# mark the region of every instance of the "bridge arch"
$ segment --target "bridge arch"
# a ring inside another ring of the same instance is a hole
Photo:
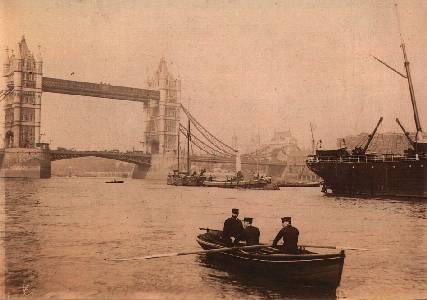
[[[140,165],[151,166],[151,155],[149,154],[138,152],[120,152],[98,151],[84,151],[62,150],[50,150],[49,154],[50,158],[50,161],[55,161],[60,160],[77,158],[86,157],[96,157],[120,161],[133,164]]]

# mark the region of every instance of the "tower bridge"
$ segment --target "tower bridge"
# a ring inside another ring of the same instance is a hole
[[[177,147],[177,133],[181,96],[181,82],[169,72],[166,61],[162,58],[158,68],[154,75],[147,83],[148,88],[144,89],[106,84],[67,80],[43,76],[43,60],[39,50],[37,54],[33,54],[28,47],[25,37],[21,38],[16,52],[6,50],[6,58],[3,67],[3,75],[5,87],[0,96],[4,119],[0,141],[4,154],[0,156],[1,163],[0,176],[23,177],[37,177],[46,178],[50,177],[50,161],[59,158],[85,156],[98,156],[102,155],[136,163],[136,169],[143,167],[138,176],[144,176],[147,168],[147,161],[128,154],[124,155],[93,153],[86,151],[79,153],[66,153],[55,152],[47,147],[42,147],[40,130],[41,124],[42,93],[51,93],[86,96],[140,102],[143,112],[144,132],[141,132],[144,153],[150,153],[151,157],[164,156],[175,151]]]
[[[189,140],[193,137],[192,144],[209,155],[192,155],[192,161],[204,163],[231,163],[235,161],[235,150],[218,139],[210,133],[181,106],[181,81],[173,76],[169,71],[166,61],[162,58],[154,76],[147,81],[147,89],[136,88],[99,83],[67,80],[43,76],[43,60],[39,50],[35,56],[29,49],[25,37],[21,38],[16,52],[5,50],[6,58],[3,68],[3,74],[5,89],[1,92],[0,97],[4,118],[0,141],[0,177],[22,177],[49,178],[51,174],[51,162],[55,160],[91,156],[113,159],[135,164],[133,177],[144,178],[149,170],[163,172],[175,164],[179,135],[183,130],[180,120],[180,113],[183,109],[189,119],[209,143],[204,142],[199,138],[188,135]],[[50,150],[48,144],[42,143],[40,131],[41,123],[42,93],[51,93],[86,96],[100,98],[140,102],[143,112],[144,132],[141,133],[143,149],[140,153],[133,152],[119,153],[108,151],[92,151]],[[242,164],[256,164],[261,163],[249,158],[244,158]],[[260,162],[269,165],[279,166],[284,163]]]

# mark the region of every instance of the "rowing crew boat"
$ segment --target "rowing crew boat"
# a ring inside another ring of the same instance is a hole
[[[206,255],[211,261],[234,267],[241,271],[247,272],[258,276],[271,278],[284,283],[294,283],[306,285],[318,286],[335,289],[339,286],[344,263],[345,254],[343,249],[339,252],[327,254],[319,254],[300,248],[300,254],[286,254],[275,248],[267,246],[255,250],[239,249],[232,251],[207,253]],[[214,230],[209,230],[205,233],[197,236],[197,242],[203,249],[208,250],[223,248],[226,245],[221,241],[222,231]]]

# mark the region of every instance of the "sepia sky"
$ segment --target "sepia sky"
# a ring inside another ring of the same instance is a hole
[[[239,138],[239,143],[244,147],[259,130],[263,142],[269,141],[275,131],[290,129],[301,145],[309,146],[311,137],[309,121],[315,125],[315,139],[322,139],[327,146],[334,147],[337,137],[372,130],[381,115],[386,119],[379,131],[400,131],[394,120],[398,116],[409,130],[415,129],[406,81],[371,58],[370,54],[376,55],[403,72],[403,65],[398,28],[393,1],[191,1],[18,1],[2,0],[1,5],[1,45],[16,49],[16,44],[24,33],[31,51],[35,52],[41,44],[44,63],[44,76],[145,88],[146,78],[154,72],[161,57],[165,56],[170,65],[170,69],[182,79],[182,101],[186,106],[190,98],[190,109],[199,121],[219,137],[230,143],[234,132]],[[129,149],[140,146],[143,134],[142,105],[138,103],[45,93],[42,99],[42,138],[56,146],[73,147],[79,149]],[[405,37],[422,124],[427,127],[427,46],[427,1],[399,1],[402,32]]]

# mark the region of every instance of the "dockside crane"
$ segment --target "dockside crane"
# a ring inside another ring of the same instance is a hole
[[[378,128],[382,122],[383,121],[383,117],[381,117],[378,122],[375,128],[372,133],[368,136],[368,140],[363,148],[361,147],[355,147],[352,152],[353,155],[365,155],[367,150],[371,143],[376,133]]]
[[[416,145],[417,145],[416,141],[413,140],[410,136],[409,132],[407,132],[403,125],[401,123],[399,119],[397,118],[396,117],[396,121],[402,130],[407,139],[409,143],[414,149],[415,151],[416,149]]]

